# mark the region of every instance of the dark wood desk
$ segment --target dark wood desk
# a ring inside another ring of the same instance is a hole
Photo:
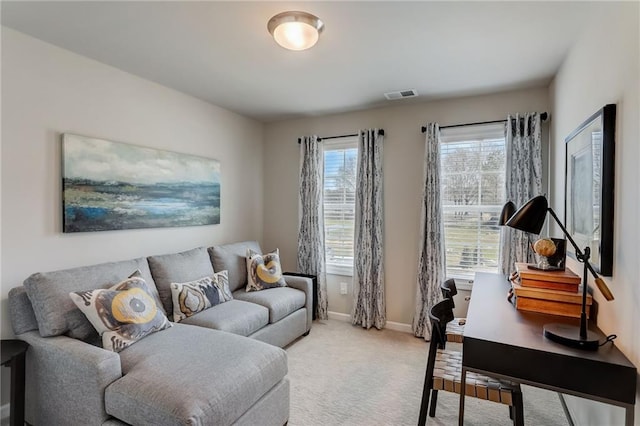
[[[609,343],[592,352],[565,347],[543,337],[543,325],[549,323],[577,324],[578,319],[519,311],[506,299],[510,285],[504,276],[496,274],[476,273],[464,332],[462,380],[464,384],[466,371],[474,371],[564,393],[619,406],[625,407],[625,425],[633,426],[637,371],[635,367],[613,344]],[[465,386],[461,386],[459,425],[463,425]],[[590,329],[602,333],[590,324]]]

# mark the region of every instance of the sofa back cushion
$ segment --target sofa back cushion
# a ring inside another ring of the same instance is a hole
[[[99,288],[107,288],[125,279],[138,269],[154,297],[158,298],[158,292],[150,272],[146,257],[123,261],[106,263],[50,272],[33,274],[25,280],[24,284],[36,318],[40,334],[44,337],[61,335],[66,333],[71,337],[87,340],[96,335],[95,329],[73,302],[69,296],[69,292],[87,291]]]
[[[17,335],[34,330],[38,330],[38,324],[30,301],[24,286],[18,286],[10,290],[8,296],[8,308],[12,327],[15,335]]]
[[[148,257],[149,266],[160,295],[165,311],[171,315],[173,312],[173,307],[171,287],[171,283],[183,283],[197,280],[204,277],[213,277],[214,271],[205,247],[200,247],[194,249],[182,252],[170,254],[153,256]]]
[[[247,264],[246,259],[247,249],[250,249],[258,253],[262,253],[259,243],[255,241],[246,241],[235,243],[210,247],[209,246],[208,250],[213,266],[216,271],[227,270],[229,278],[229,287],[232,292],[247,285]]]

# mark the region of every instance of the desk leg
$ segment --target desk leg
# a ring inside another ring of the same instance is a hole
[[[24,426],[25,394],[25,354],[24,352],[14,357],[11,361],[11,384],[10,407],[10,426]]]
[[[625,426],[634,426],[634,413],[635,409],[634,405],[628,405],[625,409]]]
[[[466,375],[467,371],[463,366],[461,373],[461,387],[460,392],[459,415],[459,419],[458,424],[459,426],[463,426],[464,424],[464,403],[465,397],[466,379]]]

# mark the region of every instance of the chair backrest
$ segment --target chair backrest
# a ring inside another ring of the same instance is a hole
[[[446,324],[454,319],[453,308],[453,303],[452,299],[446,298],[433,306],[430,311],[429,314],[432,326],[432,333],[431,340],[436,342],[439,347],[444,348],[446,340]]]
[[[455,302],[453,301],[453,297],[458,294],[457,293],[457,289],[454,278],[452,278],[445,280],[440,286],[442,294],[445,299],[451,299],[454,309],[455,307]]]
[[[432,326],[432,330],[426,369],[426,389],[431,389],[433,386],[433,377],[437,352],[438,348],[444,349],[446,341],[446,324],[454,319],[453,312],[453,308],[451,299],[444,299],[433,306],[429,311],[429,315]]]

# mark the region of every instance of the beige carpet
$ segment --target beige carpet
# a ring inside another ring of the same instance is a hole
[[[340,321],[314,321],[310,335],[300,339],[286,348],[289,359],[289,376],[291,383],[291,393],[290,426],[336,425],[417,425],[428,347],[428,343],[409,334],[388,330],[365,330]],[[523,386],[525,418],[525,425],[568,425],[558,396],[555,392]],[[506,405],[467,398],[465,406],[465,425],[511,425]],[[458,395],[447,392],[440,392],[435,418],[428,418],[427,425],[457,425]]]

